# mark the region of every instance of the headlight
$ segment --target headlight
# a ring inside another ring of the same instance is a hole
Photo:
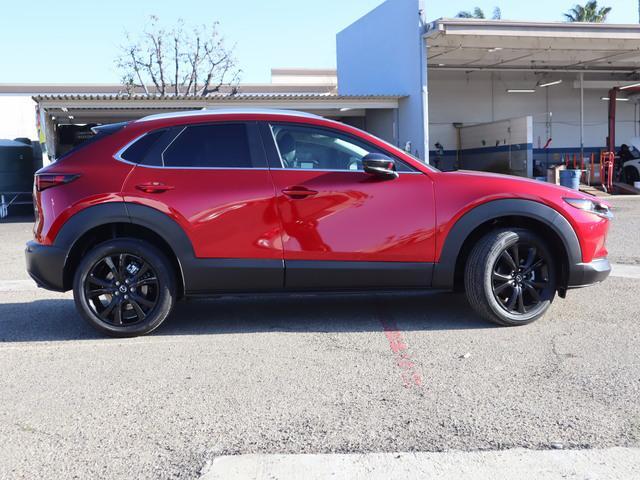
[[[608,206],[602,203],[588,199],[576,198],[564,198],[565,202],[576,208],[592,213],[601,217],[609,219],[613,218],[613,215],[610,210]]]

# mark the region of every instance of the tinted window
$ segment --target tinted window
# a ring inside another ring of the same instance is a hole
[[[194,167],[207,168],[216,167],[239,168],[251,168],[252,164],[246,124],[221,124],[219,125],[196,125],[186,127],[165,150],[162,155],[164,165],[169,167]]]
[[[141,163],[148,152],[158,139],[162,136],[165,131],[163,129],[146,134],[130,146],[121,154],[121,158],[128,161],[136,163]]]
[[[369,153],[387,153],[365,142],[356,139],[351,136],[323,128],[294,125],[272,125],[272,131],[279,153],[283,168],[331,170],[363,171],[362,160]],[[396,167],[398,171],[414,171],[397,159],[396,159]]]

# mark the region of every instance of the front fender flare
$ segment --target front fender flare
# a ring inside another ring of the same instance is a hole
[[[456,264],[465,240],[481,225],[489,221],[511,216],[526,217],[543,223],[555,233],[561,240],[568,257],[569,268],[580,263],[582,256],[580,244],[573,228],[566,218],[549,206],[531,200],[519,199],[501,199],[488,202],[474,208],[462,216],[448,233],[444,241],[439,260],[434,266],[432,286],[436,288],[453,289],[455,281]]]

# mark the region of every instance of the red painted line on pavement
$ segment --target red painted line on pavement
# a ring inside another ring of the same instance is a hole
[[[380,321],[391,350],[394,355],[396,364],[400,368],[400,373],[403,383],[406,388],[417,387],[421,387],[423,383],[422,375],[417,365],[413,360],[405,339],[394,318],[387,312],[385,308],[379,306],[377,310]]]

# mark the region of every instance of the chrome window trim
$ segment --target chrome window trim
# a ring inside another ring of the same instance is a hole
[[[362,170],[334,169],[313,169],[291,168],[275,168],[255,167],[251,168],[241,167],[193,167],[165,166],[163,155],[166,150],[184,131],[188,125],[180,131],[165,148],[161,154],[161,158],[163,165],[149,165],[132,162],[122,158],[122,154],[132,145],[145,136],[155,131],[153,130],[148,131],[131,140],[117,151],[113,156],[114,159],[123,163],[144,168],[157,169],[186,170],[221,170],[252,171],[256,170],[261,171],[270,170],[274,172],[280,171],[313,172],[333,172],[356,173],[367,173]],[[410,172],[396,172],[401,175],[409,174],[413,175],[418,174],[424,174],[424,172],[418,171],[412,171]],[[273,140],[278,152],[278,156],[282,166],[282,158],[275,137]],[[273,138],[273,130],[269,123],[270,132]]]
[[[268,168],[260,167],[255,168],[237,167],[190,167],[156,166],[140,164],[134,164],[142,168],[158,169],[169,170],[223,170],[246,171],[262,171],[269,170]]]

